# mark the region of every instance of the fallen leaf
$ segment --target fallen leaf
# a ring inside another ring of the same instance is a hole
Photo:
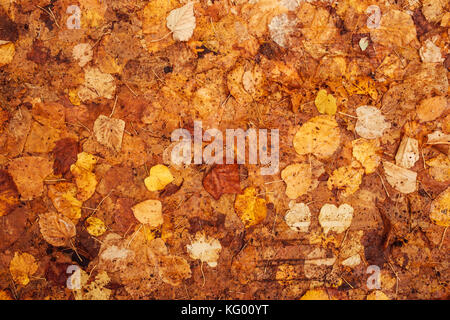
[[[64,174],[70,171],[70,166],[77,161],[78,147],[78,143],[76,140],[69,138],[66,138],[59,140],[55,143],[55,147],[53,148],[52,153],[54,158],[53,169],[55,175]]]
[[[221,244],[217,239],[206,237],[204,233],[197,232],[191,244],[187,245],[187,250],[191,258],[195,260],[198,259],[203,263],[203,262],[207,263],[210,267],[216,267],[220,252],[222,248]]]
[[[363,138],[352,140],[352,154],[355,159],[361,163],[365,170],[365,173],[368,174],[375,172],[381,160],[381,156],[378,154],[381,154],[382,150],[380,146],[379,140],[368,140]]]
[[[306,292],[300,299],[301,300],[330,300],[329,296],[326,290],[319,288],[315,289],[311,289]]]
[[[333,171],[327,182],[327,186],[329,190],[333,190],[335,188],[345,191],[341,194],[345,197],[351,195],[357,191],[361,183],[364,172],[359,163],[354,160],[351,165],[343,166]]]
[[[49,212],[44,214],[39,217],[39,223],[40,231],[44,239],[49,243],[54,246],[70,246],[71,238],[75,237],[76,233],[76,228],[72,221],[56,213],[52,212]]]
[[[72,56],[74,60],[78,61],[78,66],[83,67],[92,60],[93,56],[92,46],[88,43],[81,43],[76,45],[75,45],[72,52]]]
[[[9,269],[12,277],[15,282],[24,286],[26,286],[30,281],[30,277],[36,272],[38,268],[38,263],[37,265],[35,258],[31,254],[25,253],[21,253],[15,252],[14,256],[10,263]]]
[[[432,144],[430,145],[439,144],[450,144],[450,134],[446,134],[438,130],[435,131],[427,135],[427,144]]]
[[[179,41],[187,41],[191,38],[196,25],[196,22],[193,9],[194,2],[189,2],[189,3],[177,9],[172,10],[166,18],[167,22],[167,27],[172,31],[173,35],[173,39]]]
[[[403,11],[392,9],[382,15],[379,27],[377,28],[370,29],[370,35],[373,42],[386,46],[391,47],[395,46],[399,47],[403,47],[407,45],[412,41],[416,39],[416,29],[413,21],[411,15]]]
[[[295,199],[305,194],[309,191],[312,181],[312,175],[311,168],[309,164],[300,164],[298,163],[287,166],[281,173],[281,177],[286,184],[286,195],[291,199]]]
[[[155,228],[160,226],[163,223],[162,206],[161,202],[158,200],[147,200],[133,206],[132,209],[134,215],[137,220],[141,223]]]
[[[101,144],[117,152],[121,150],[123,136],[125,127],[125,123],[123,120],[111,118],[103,115],[100,115],[94,123],[93,129],[96,140]]]
[[[93,236],[98,237],[102,235],[106,232],[107,229],[105,224],[101,219],[94,217],[90,217],[86,219],[85,223],[86,229],[89,234]]]
[[[101,97],[112,99],[114,93],[116,89],[115,80],[113,76],[109,74],[101,72],[98,68],[87,68],[85,72],[85,81],[83,85],[79,88],[78,93],[79,98],[84,101],[92,100]]]
[[[417,173],[413,171],[400,167],[387,161],[383,161],[383,163],[386,179],[390,185],[398,191],[406,194],[414,192],[416,189],[416,185]]]
[[[74,290],[74,294],[75,300],[109,300],[112,290],[105,287],[111,282],[111,280],[108,275],[106,271],[101,271],[96,275],[95,279],[88,284],[89,279],[91,278],[90,274],[86,273],[81,268],[75,271],[79,273],[73,275],[74,280],[79,276],[81,289]]]
[[[321,207],[319,218],[319,222],[322,227],[325,234],[326,234],[330,231],[333,231],[337,233],[342,233],[350,227],[352,221],[354,209],[348,204],[343,204],[339,206],[339,208],[332,204],[326,204]]]
[[[433,200],[430,210],[430,219],[437,225],[446,227],[450,226],[450,187],[449,187],[440,194],[437,198]]]
[[[57,211],[66,217],[75,222],[81,218],[81,212],[82,202],[76,198],[77,192],[77,188],[75,184],[66,182],[62,182],[54,185],[50,185],[48,189],[48,196],[52,201],[53,205]]]
[[[414,166],[414,165],[419,159],[419,151],[418,142],[416,139],[404,136],[401,142],[396,155],[395,159],[397,165],[408,169]]]
[[[449,180],[450,180],[450,157],[443,154],[439,154],[437,157],[430,159],[426,161],[426,165],[429,166],[428,172],[433,178],[434,179],[439,182],[445,182]]]
[[[425,122],[434,120],[440,117],[448,107],[447,97],[443,96],[437,96],[422,100],[416,108],[417,116],[421,122]]]
[[[162,190],[170,183],[175,180],[168,167],[160,164],[154,166],[150,170],[149,178],[148,176],[144,181],[144,184],[149,191],[158,191]]]
[[[204,177],[202,183],[205,189],[214,199],[218,200],[223,194],[236,193],[240,193],[241,191],[240,183],[239,166],[238,164],[215,164],[212,168]]]
[[[160,260],[159,265],[159,274],[161,278],[164,282],[169,284],[173,286],[177,286],[181,284],[183,280],[191,277],[191,270],[189,265],[185,259],[181,257],[170,255],[166,256],[162,256],[158,259]]]
[[[374,290],[369,294],[367,295],[366,300],[390,300],[388,296],[386,294],[379,290]]]
[[[357,134],[364,138],[369,139],[373,139],[381,137],[386,129],[390,128],[390,124],[386,121],[380,110],[374,107],[370,106],[361,106],[356,109],[358,119],[356,125],[355,130]]]
[[[304,203],[296,203],[293,201],[289,201],[289,211],[288,209],[284,218],[287,225],[294,231],[304,232],[308,232],[311,221],[311,213],[309,207]]]
[[[0,217],[8,214],[14,210],[20,203],[19,198],[19,193],[17,188],[12,178],[8,172],[4,170],[0,170]]]
[[[320,158],[328,158],[336,151],[340,143],[340,133],[338,125],[334,117],[327,115],[322,115],[313,118],[306,122],[297,132],[294,137],[293,144],[296,152],[301,155],[309,154],[311,153]]]
[[[328,94],[326,90],[322,89],[318,93],[315,99],[315,104],[317,108],[318,111],[323,114],[333,115],[335,114],[337,110],[336,99],[330,94]]]
[[[237,194],[234,206],[237,213],[240,218],[244,224],[246,228],[253,226],[263,221],[266,217],[267,212],[266,203],[264,199],[257,197],[256,189],[253,187],[249,187],[245,189],[243,194]]]
[[[4,42],[5,41],[0,41],[0,67],[1,67],[8,64],[12,62],[13,59],[15,54],[15,47],[14,43],[8,41]]]
[[[27,156],[25,157],[17,158],[10,161],[8,167],[8,171],[15,183],[21,196],[21,200],[31,200],[42,195],[44,188],[43,182],[45,177],[46,177],[52,173],[52,163],[46,158],[34,156]]]
[[[74,176],[78,191],[77,198],[81,201],[85,201],[89,199],[95,192],[96,187],[97,183],[96,175],[92,172],[97,161],[96,157],[86,152],[82,152],[77,155],[77,160],[75,164],[71,165],[70,170]]]

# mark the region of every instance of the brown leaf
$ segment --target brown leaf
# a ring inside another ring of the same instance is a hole
[[[231,193],[241,193],[240,182],[239,169],[239,165],[235,164],[220,164],[214,166],[205,176],[203,180],[203,186],[208,193],[216,200],[220,198],[222,194]]]
[[[131,208],[135,202],[133,199],[125,198],[118,198],[115,204],[114,211],[114,220],[115,224],[113,226],[114,230],[123,234],[128,231],[132,230],[134,225],[138,224],[138,222],[134,216]]]
[[[69,245],[70,239],[76,236],[76,229],[74,224],[70,220],[65,218],[58,214],[53,212],[48,212],[48,213],[41,215],[39,219],[39,225],[41,233],[44,239],[49,243],[54,246],[65,246]]]
[[[64,138],[56,142],[55,146],[52,151],[55,160],[53,166],[54,174],[61,174],[63,175],[70,171],[70,166],[76,162],[78,151],[79,153],[78,143],[76,140],[69,138]]]
[[[122,144],[123,135],[125,126],[125,122],[120,119],[114,119],[107,117],[101,114],[97,119],[94,124],[94,134],[97,141],[101,144],[116,151],[120,151]]]
[[[2,251],[7,248],[20,238],[25,231],[27,223],[27,209],[23,207],[19,207],[6,216],[0,217],[0,226],[2,226],[0,229],[0,250]]]
[[[0,170],[0,217],[8,214],[18,206],[19,202],[19,194],[16,186],[12,178],[6,170]]]

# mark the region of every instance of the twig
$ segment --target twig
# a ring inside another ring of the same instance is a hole
[[[117,94],[115,100],[112,111],[109,117],[110,119],[114,113],[118,98]]]
[[[445,237],[445,236],[448,226],[446,227],[445,228],[442,235],[440,243],[438,249],[440,250],[443,244]]]

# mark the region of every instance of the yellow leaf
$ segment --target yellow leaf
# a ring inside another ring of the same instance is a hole
[[[170,171],[166,166],[160,164],[153,166],[150,170],[150,175],[144,181],[146,188],[150,191],[157,191],[162,190],[166,187],[165,186],[172,182],[174,178]]]
[[[151,227],[156,227],[160,226],[163,222],[162,209],[162,203],[158,200],[147,200],[133,206],[132,209],[134,215],[139,222],[143,224],[147,225]]]
[[[383,150],[380,147],[378,140],[368,140],[363,138],[352,140],[353,152],[352,150],[353,157],[361,163],[365,170],[365,173],[367,174],[374,173],[379,164],[381,160],[379,153]]]
[[[35,258],[30,254],[26,253],[21,254],[17,252],[15,252],[14,256],[10,263],[10,272],[14,281],[22,285],[26,286],[30,281],[29,277],[36,272],[38,268],[38,264],[35,262]]]
[[[243,222],[246,228],[248,228],[261,222],[266,218],[267,211],[266,204],[265,200],[256,196],[256,189],[253,187],[249,187],[244,190],[244,193],[236,196],[235,205],[235,209],[240,218]]]
[[[81,213],[82,202],[76,198],[77,192],[76,184],[71,183],[64,182],[49,186],[48,193],[49,198],[51,199],[54,206],[57,211],[66,217],[72,220],[80,219]]]
[[[91,235],[96,237],[100,236],[106,232],[106,227],[104,223],[101,219],[94,217],[89,217],[86,221],[85,223],[87,232]]]
[[[0,290],[0,301],[11,300],[13,300],[10,294],[7,292],[3,290]]]
[[[73,105],[77,106],[81,105],[81,100],[78,96],[78,90],[76,89],[70,89],[69,92],[69,100]]]
[[[335,188],[344,190],[343,195],[345,197],[350,195],[354,193],[358,190],[361,183],[364,171],[360,166],[358,162],[354,161],[351,165],[341,167],[333,171],[332,175],[330,177],[327,182],[328,189],[331,190]]]
[[[435,224],[446,227],[450,226],[450,186],[445,191],[440,194],[432,203],[430,211],[430,218]]]
[[[70,172],[74,175],[76,184],[78,189],[77,198],[81,201],[85,201],[89,199],[95,192],[96,187],[97,183],[96,175],[91,172],[94,168],[97,161],[96,157],[92,155],[85,152],[83,152],[77,155],[77,162],[70,167]]]
[[[367,295],[366,300],[390,300],[390,299],[386,294],[381,291],[377,290],[376,290]]]
[[[312,173],[309,164],[297,164],[288,165],[281,173],[281,177],[287,185],[286,190],[286,195],[291,199],[295,199],[307,193],[310,187],[312,178]]]
[[[447,156],[441,153],[436,157],[426,161],[426,164],[430,167],[429,170],[430,175],[437,181],[440,182],[444,182],[450,180],[450,158]]]
[[[0,67],[1,67],[10,63],[11,63],[15,54],[15,47],[14,43],[10,42],[4,43],[0,40]]]
[[[369,77],[362,77],[354,80],[349,83],[343,83],[345,84],[345,88],[349,95],[369,95],[372,99],[376,100],[378,97],[378,93],[376,89],[376,82]]]
[[[311,119],[302,126],[297,132],[293,140],[293,144],[296,152],[301,155],[309,154],[311,153],[320,158],[328,158],[336,151],[340,144],[340,133],[338,125],[334,117],[329,115],[321,115]]]
[[[300,299],[301,300],[329,300],[329,297],[326,291],[327,290],[321,289],[310,289],[312,290],[308,290]]]
[[[326,90],[323,89],[319,91],[315,100],[315,104],[317,108],[318,111],[323,114],[333,115],[336,113],[337,109],[336,100],[331,94],[327,94]]]

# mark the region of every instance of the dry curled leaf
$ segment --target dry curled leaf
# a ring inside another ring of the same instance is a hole
[[[36,272],[38,268],[38,263],[37,265],[35,258],[31,254],[25,253],[21,253],[15,252],[13,259],[11,260],[9,269],[12,277],[15,282],[24,286],[26,286],[30,281],[30,277]]]
[[[94,123],[94,127],[93,129],[96,140],[101,144],[117,152],[121,150],[123,136],[125,127],[125,123],[123,120],[111,118],[103,115],[100,115]]]
[[[74,224],[69,219],[65,218],[59,214],[52,212],[47,213],[43,214],[39,217],[39,223],[40,231],[44,239],[49,243],[54,246],[69,246],[70,244],[71,238],[75,237],[76,233],[76,229]]]
[[[172,10],[166,18],[167,22],[167,27],[172,31],[173,35],[173,39],[179,41],[187,41],[191,38],[196,25],[193,7],[194,4],[191,2],[182,7]]]
[[[223,194],[232,193],[241,193],[240,182],[239,169],[239,165],[235,164],[219,164],[213,166],[211,170],[204,176],[202,183],[205,189],[214,199],[218,200]]]

